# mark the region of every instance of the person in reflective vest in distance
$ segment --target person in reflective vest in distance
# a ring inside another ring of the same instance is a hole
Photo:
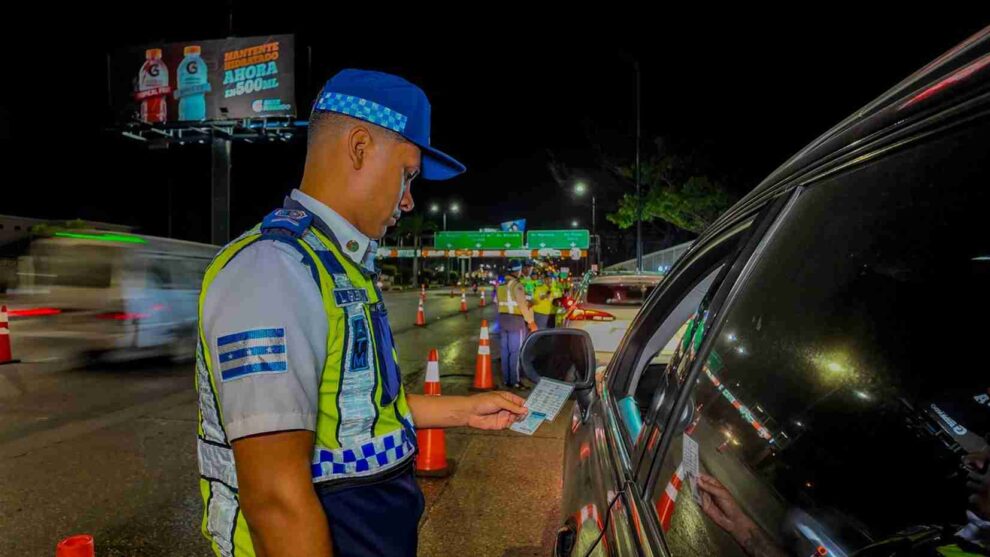
[[[500,362],[502,373],[503,385],[522,390],[527,389],[518,375],[518,364],[519,352],[527,333],[538,329],[531,302],[527,297],[521,278],[529,276],[533,265],[531,261],[510,260],[505,283],[497,286],[496,293],[498,304],[498,315],[496,320],[499,338],[500,352]],[[534,384],[539,381],[538,377],[528,377]]]
[[[556,311],[556,306],[553,305],[553,300],[561,296],[554,296],[555,292],[553,288],[552,278],[550,272],[546,272],[535,281],[533,297],[533,310],[535,314],[536,323],[539,328],[553,328],[555,325]]]
[[[508,392],[493,392],[470,396],[424,396],[405,393],[395,342],[374,267],[377,242],[414,203],[410,187],[415,177],[441,181],[463,173],[465,166],[430,146],[430,105],[423,90],[402,78],[378,72],[344,70],[329,80],[314,104],[309,123],[307,154],[302,182],[275,211],[221,250],[207,269],[200,298],[196,377],[199,406],[197,434],[200,484],[205,514],[201,527],[215,554],[222,557],[414,556],[424,499],[413,475],[417,428],[471,427],[494,430],[506,428],[526,415],[523,398]]]

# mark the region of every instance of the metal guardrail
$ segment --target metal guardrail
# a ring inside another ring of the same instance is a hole
[[[658,251],[643,255],[643,270],[651,272],[665,272],[670,270],[676,262],[691,246],[694,242],[687,242],[682,244],[677,245]],[[614,264],[604,268],[604,270],[613,271],[636,271],[636,258]]]

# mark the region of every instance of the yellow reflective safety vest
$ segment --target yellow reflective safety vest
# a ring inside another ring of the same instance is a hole
[[[533,300],[534,304],[532,309],[536,313],[544,315],[551,315],[555,313],[555,309],[552,303],[554,296],[551,288],[542,283],[537,283],[534,289]]]
[[[506,283],[498,285],[496,289],[496,296],[498,303],[498,312],[502,314],[516,315],[523,316],[523,312],[519,305],[510,294],[510,288],[513,283],[518,282],[516,278],[510,278]]]
[[[328,323],[327,352],[319,388],[318,413],[310,472],[314,483],[374,476],[407,463],[417,450],[411,412],[405,397],[395,346],[381,294],[371,276],[342,253],[328,232],[319,230],[306,210],[288,208],[272,212],[259,224],[223,248],[207,268],[199,301],[199,339],[196,356],[196,387],[199,395],[198,448],[200,487],[205,509],[201,532],[210,540],[215,554],[222,557],[251,557],[255,555],[247,525],[239,505],[238,486],[232,449],[224,427],[223,410],[219,401],[210,351],[213,347],[202,328],[203,305],[212,282],[228,262],[249,245],[261,239],[281,241],[297,250],[319,286]]]

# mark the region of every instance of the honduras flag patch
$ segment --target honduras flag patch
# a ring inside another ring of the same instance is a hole
[[[264,328],[250,330],[219,336],[216,343],[222,383],[254,375],[281,373],[287,371],[287,355],[284,328]]]

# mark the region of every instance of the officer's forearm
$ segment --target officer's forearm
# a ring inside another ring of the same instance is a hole
[[[278,557],[331,556],[332,550],[328,521],[313,487],[309,463],[313,445],[313,433],[306,431],[289,431],[238,439],[233,444],[239,487],[239,496],[244,516],[248,523],[258,557]]]
[[[412,412],[414,421],[417,428],[434,428],[461,427],[467,425],[467,421],[470,414],[470,407],[467,396],[432,396],[407,394],[407,402]]]

